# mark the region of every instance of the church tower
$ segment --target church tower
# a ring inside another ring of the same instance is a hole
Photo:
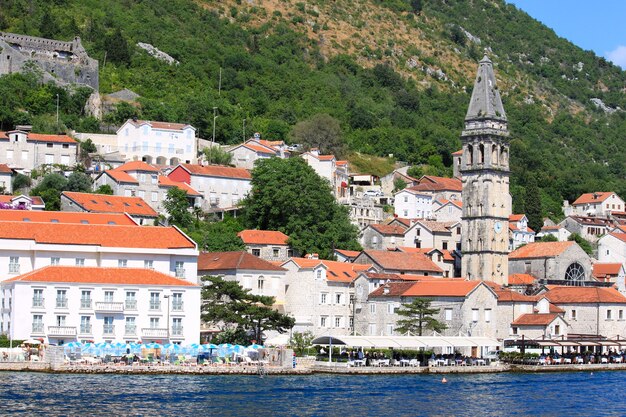
[[[487,280],[502,284],[508,282],[508,220],[511,213],[511,198],[509,192],[509,146],[507,120],[497,86],[492,63],[486,55],[480,62],[468,110],[465,119],[465,127],[461,135],[463,150],[460,169],[462,184],[462,200],[463,204],[462,217],[462,275],[469,279]]]

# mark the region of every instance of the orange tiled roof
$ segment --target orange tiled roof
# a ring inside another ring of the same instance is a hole
[[[614,237],[624,242],[626,242],[626,233],[609,233],[609,235]]]
[[[103,175],[108,175],[114,180],[117,182],[122,182],[138,184],[138,180],[127,173],[123,171],[119,171],[114,169],[112,170],[108,170],[104,172],[103,171]]]
[[[139,197],[130,197],[110,195],[85,193],[64,191],[62,194],[80,206],[86,211],[100,213],[127,213],[131,215],[150,217],[158,217],[158,213],[143,200]]]
[[[540,242],[530,243],[519,248],[509,254],[509,259],[543,258],[556,257],[575,244],[574,240],[565,242]]]
[[[257,143],[248,142],[244,144],[243,145],[243,146],[256,152],[261,153],[275,155],[276,151],[270,147],[268,147],[261,145]]]
[[[498,302],[528,302],[533,303],[536,301],[536,297],[532,296],[525,295],[518,292],[503,288],[500,286],[492,286],[490,285],[498,297]]]
[[[60,283],[100,284],[121,285],[178,286],[196,287],[197,285],[185,280],[173,277],[151,269],[129,268],[77,267],[79,266],[47,266],[7,280],[3,282],[37,282]]]
[[[388,270],[411,271],[442,272],[442,269],[440,268],[425,255],[400,252],[396,252],[372,250],[366,250],[362,252],[384,269]]]
[[[231,252],[201,252],[198,258],[198,271],[213,271],[238,269],[251,270],[274,271],[285,271],[285,269],[275,264],[264,260],[245,251],[233,251]]]
[[[522,220],[525,216],[525,214],[511,214],[509,217],[509,221],[512,222],[516,222]]]
[[[524,314],[518,317],[511,325],[516,326],[546,326],[553,322],[560,315],[556,313],[548,313],[540,314]]]
[[[353,251],[349,250],[335,249],[335,252],[337,252],[344,256],[345,257],[350,258],[354,258],[360,254],[360,251]]]
[[[320,265],[323,265],[327,271],[326,277],[328,281],[341,282],[345,283],[350,282],[356,278],[360,272],[368,270],[373,265],[369,264],[357,264],[345,262],[332,261],[316,259],[300,258],[291,258],[290,261],[293,261],[300,269],[312,269]],[[287,260],[283,265],[289,262]]]
[[[397,225],[379,224],[371,224],[370,227],[378,232],[383,235],[404,236],[406,229],[405,227]]]
[[[140,171],[155,172],[159,172],[159,169],[145,162],[141,161],[130,161],[114,169],[116,171],[121,171],[125,172],[132,171]]]
[[[611,196],[614,192],[597,192],[593,193],[587,193],[583,194],[571,204],[573,205],[588,204],[596,204],[602,202]]]
[[[446,278],[435,276],[429,276],[409,274],[382,273],[375,272],[363,272],[362,274],[371,279],[382,279],[386,280],[399,282],[408,281],[426,281],[435,280],[441,282],[458,282],[464,280],[463,278]]]
[[[119,225],[138,226],[131,218],[124,214],[112,213],[105,214],[84,212],[39,211],[23,210],[0,210],[0,221],[8,221],[12,222],[16,221],[42,223],[65,223],[82,224]]]
[[[106,247],[166,249],[173,249],[186,248],[195,249],[195,243],[173,227],[143,227],[139,229],[135,226],[81,224],[12,222],[0,222],[0,239],[15,240],[32,240],[38,243],[44,244],[100,246]]]
[[[592,275],[597,278],[603,278],[609,276],[614,276],[618,275],[623,265],[620,263],[594,263],[593,266],[593,270]]]
[[[174,123],[157,121],[135,120],[130,119],[129,122],[136,126],[139,126],[143,124],[149,124],[153,128],[157,129],[176,130],[180,131],[185,127],[190,125],[178,123]]]
[[[158,180],[159,186],[164,187],[176,187],[184,191],[191,196],[201,196],[201,193],[200,193],[191,187],[187,184],[182,182],[178,182],[174,181],[167,176],[159,175]]]
[[[244,244],[261,245],[288,245],[289,236],[279,231],[255,230],[248,229],[242,231],[237,234],[242,240]]]
[[[417,220],[416,223],[423,226],[432,232],[437,233],[451,233],[450,228],[460,222],[442,222],[422,220]]]
[[[426,297],[465,297],[481,284],[481,281],[475,280],[471,281],[461,280],[439,280],[433,279],[414,282],[407,282],[389,283],[374,290],[370,295],[374,297],[381,296]],[[388,293],[385,295],[385,287],[388,287]]]
[[[463,150],[461,150],[463,149],[459,150],[455,152],[452,153],[453,157],[454,156],[462,155],[463,154]]]
[[[27,141],[44,142],[65,143],[72,144],[76,144],[77,142],[69,136],[65,135],[38,134],[38,133],[27,132]],[[8,139],[8,132],[0,131],[0,139]]]
[[[193,175],[197,175],[206,176],[230,178],[251,179],[251,175],[249,171],[245,169],[216,165],[208,165],[206,166],[190,164],[180,164],[183,167]]]
[[[0,173],[5,173],[12,174],[12,172],[13,172],[11,168],[9,168],[7,164],[0,164]]]
[[[396,221],[406,226],[407,228],[411,226],[412,222],[412,219],[405,218],[396,217],[391,221],[394,222]],[[413,219],[413,220],[417,220],[415,219]]]
[[[551,302],[555,304],[586,303],[599,303],[626,304],[626,297],[620,293],[615,288],[609,287],[583,287],[561,286],[554,286],[547,286],[548,291],[541,295],[546,297]]]
[[[551,303],[549,303],[549,312],[552,313],[565,313],[565,310]]]
[[[44,203],[41,197],[37,196],[28,196],[20,194],[21,195],[0,195],[0,202],[3,203],[12,203],[14,199],[16,199],[23,196],[24,197],[31,200],[33,206],[34,205],[44,206]]]
[[[511,285],[531,285],[534,283],[535,279],[532,275],[528,274],[524,274],[518,273],[520,274],[513,274],[509,275],[508,280],[508,284]]]
[[[431,176],[424,176],[419,179],[419,183],[412,187],[407,188],[407,190],[418,191],[454,191],[461,192],[462,188],[461,181],[457,178],[451,178]]]
[[[396,249],[402,252],[409,253],[417,253],[427,255],[434,251],[438,251],[442,253],[444,261],[454,261],[454,258],[449,250],[441,250],[434,248],[425,248],[403,247],[397,247]]]

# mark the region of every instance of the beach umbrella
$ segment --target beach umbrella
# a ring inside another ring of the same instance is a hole
[[[216,349],[218,349],[218,346],[214,344],[208,343],[210,344],[203,344],[202,347],[204,351],[210,351]]]
[[[163,348],[168,351],[174,352],[178,352],[182,350],[182,348],[179,344],[169,343],[165,345],[164,344]]]
[[[263,347],[262,345],[254,344],[251,345],[246,348],[254,350],[262,349]]]
[[[95,351],[96,347],[97,346],[93,343],[89,342],[82,345],[81,353],[92,353]]]
[[[219,356],[223,357],[232,354],[233,350],[233,345],[231,344],[225,343],[218,346],[218,352]]]
[[[232,349],[235,353],[240,354],[244,353],[245,349],[245,347],[241,345],[235,345]]]
[[[64,345],[64,350],[73,352],[78,349],[81,348],[82,348],[82,344],[79,342],[71,342]]]
[[[149,344],[148,343],[148,348],[153,349],[162,349],[163,347],[164,346],[158,343],[154,342]]]

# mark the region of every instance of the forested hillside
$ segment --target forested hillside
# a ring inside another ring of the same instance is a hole
[[[586,191],[614,190],[626,196],[626,114],[620,110],[608,115],[591,104],[590,98],[599,98],[610,107],[626,108],[626,72],[556,36],[553,32],[514,7],[499,0],[432,1],[424,0],[313,0],[221,1],[163,0],[0,0],[0,30],[67,40],[79,34],[89,54],[100,61],[101,93],[108,93],[128,88],[141,95],[138,107],[122,105],[106,119],[117,124],[129,116],[192,123],[203,137],[212,136],[213,108],[217,106],[216,139],[224,144],[242,141],[244,118],[247,132],[260,131],[266,138],[291,140],[293,126],[318,114],[328,114],[339,121],[345,153],[355,152],[392,157],[413,164],[427,164],[433,172],[445,172],[451,163],[450,153],[460,148],[459,136],[478,59],[486,48],[496,67],[499,85],[510,122],[512,145],[512,191],[516,211],[524,210],[524,184],[536,180],[542,191],[544,213],[558,216],[561,199],[571,199]],[[18,123],[31,123],[40,131],[54,129],[55,95],[61,94],[61,118],[66,127],[93,131],[99,124],[81,111],[86,92],[70,95],[51,86],[41,86],[34,77],[14,75],[0,78],[0,124],[4,130]],[[176,58],[180,65],[167,65],[134,46],[138,42],[147,42]],[[217,88],[222,67],[221,91]]]

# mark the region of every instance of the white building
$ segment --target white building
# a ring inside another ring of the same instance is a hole
[[[320,176],[329,181],[333,193],[338,201],[342,202],[346,202],[348,198],[348,187],[349,181],[348,162],[344,160],[337,160],[334,155],[321,155],[316,147],[307,152],[303,153],[302,157],[316,172]]]
[[[4,193],[11,194],[13,193],[12,180],[13,170],[5,164],[0,164],[0,189],[2,189]]]
[[[532,229],[528,227],[528,218],[523,214],[513,214],[509,216],[509,251],[515,250],[515,249],[524,244],[533,243],[535,240],[535,233]]]
[[[199,343],[201,294],[199,285],[148,269],[62,266],[47,266],[1,282],[2,311],[0,322],[0,333],[8,334],[14,339],[44,338],[46,343],[62,344],[74,341],[108,341],[178,343],[184,344]]]
[[[600,238],[598,244],[598,259],[600,262],[607,263],[611,262],[616,263],[620,263],[626,265],[626,233],[610,233]]]
[[[198,252],[196,244],[176,227],[148,227],[101,224],[89,224],[49,223],[29,221],[0,221],[0,281],[1,281],[51,265],[101,267],[111,268],[120,267],[153,269],[164,274],[179,277],[193,283],[197,283],[197,262]]]
[[[416,220],[406,231],[404,237],[404,246],[408,247],[427,248],[436,248],[442,250],[460,250],[461,236],[461,222],[441,222],[421,220]]]
[[[562,225],[544,225],[539,233],[535,236],[540,239],[545,236],[550,235],[554,237],[561,242],[567,241],[571,233]]]
[[[214,165],[209,165],[205,166],[188,164],[179,164],[168,176],[171,180],[189,185],[203,195],[204,199],[202,207],[205,211],[214,212],[220,212],[236,210],[238,208],[239,202],[247,196],[251,189],[251,176],[249,171],[245,169]]]
[[[460,222],[462,214],[462,201],[458,200],[436,200],[433,204],[433,215],[437,222]]]
[[[185,124],[128,119],[117,131],[117,141],[118,151],[126,156],[126,160],[137,160],[160,165],[170,165],[174,166],[180,163],[196,163],[198,150],[194,127]]]
[[[623,200],[614,192],[595,192],[583,194],[571,204],[571,208],[565,205],[564,212],[566,216],[570,215],[587,216],[607,217],[613,212],[622,212],[626,211],[626,206]]]
[[[428,193],[418,191],[411,188],[406,188],[394,194],[394,212],[397,217],[414,219],[419,218],[433,218],[433,196]]]
[[[245,143],[233,146],[228,152],[233,155],[232,163],[236,166],[240,168],[250,169],[254,168],[254,163],[259,159],[265,159],[273,157],[283,158],[282,159],[290,157],[290,153],[287,149],[287,145],[282,141],[274,141],[262,140],[259,134],[255,133],[254,138],[247,140]]]
[[[45,164],[58,164],[70,167],[76,164],[78,144],[75,140],[66,135],[55,135],[39,134],[18,130],[7,132],[0,132],[0,163],[6,164],[11,168],[22,170],[29,172],[35,168]]]

